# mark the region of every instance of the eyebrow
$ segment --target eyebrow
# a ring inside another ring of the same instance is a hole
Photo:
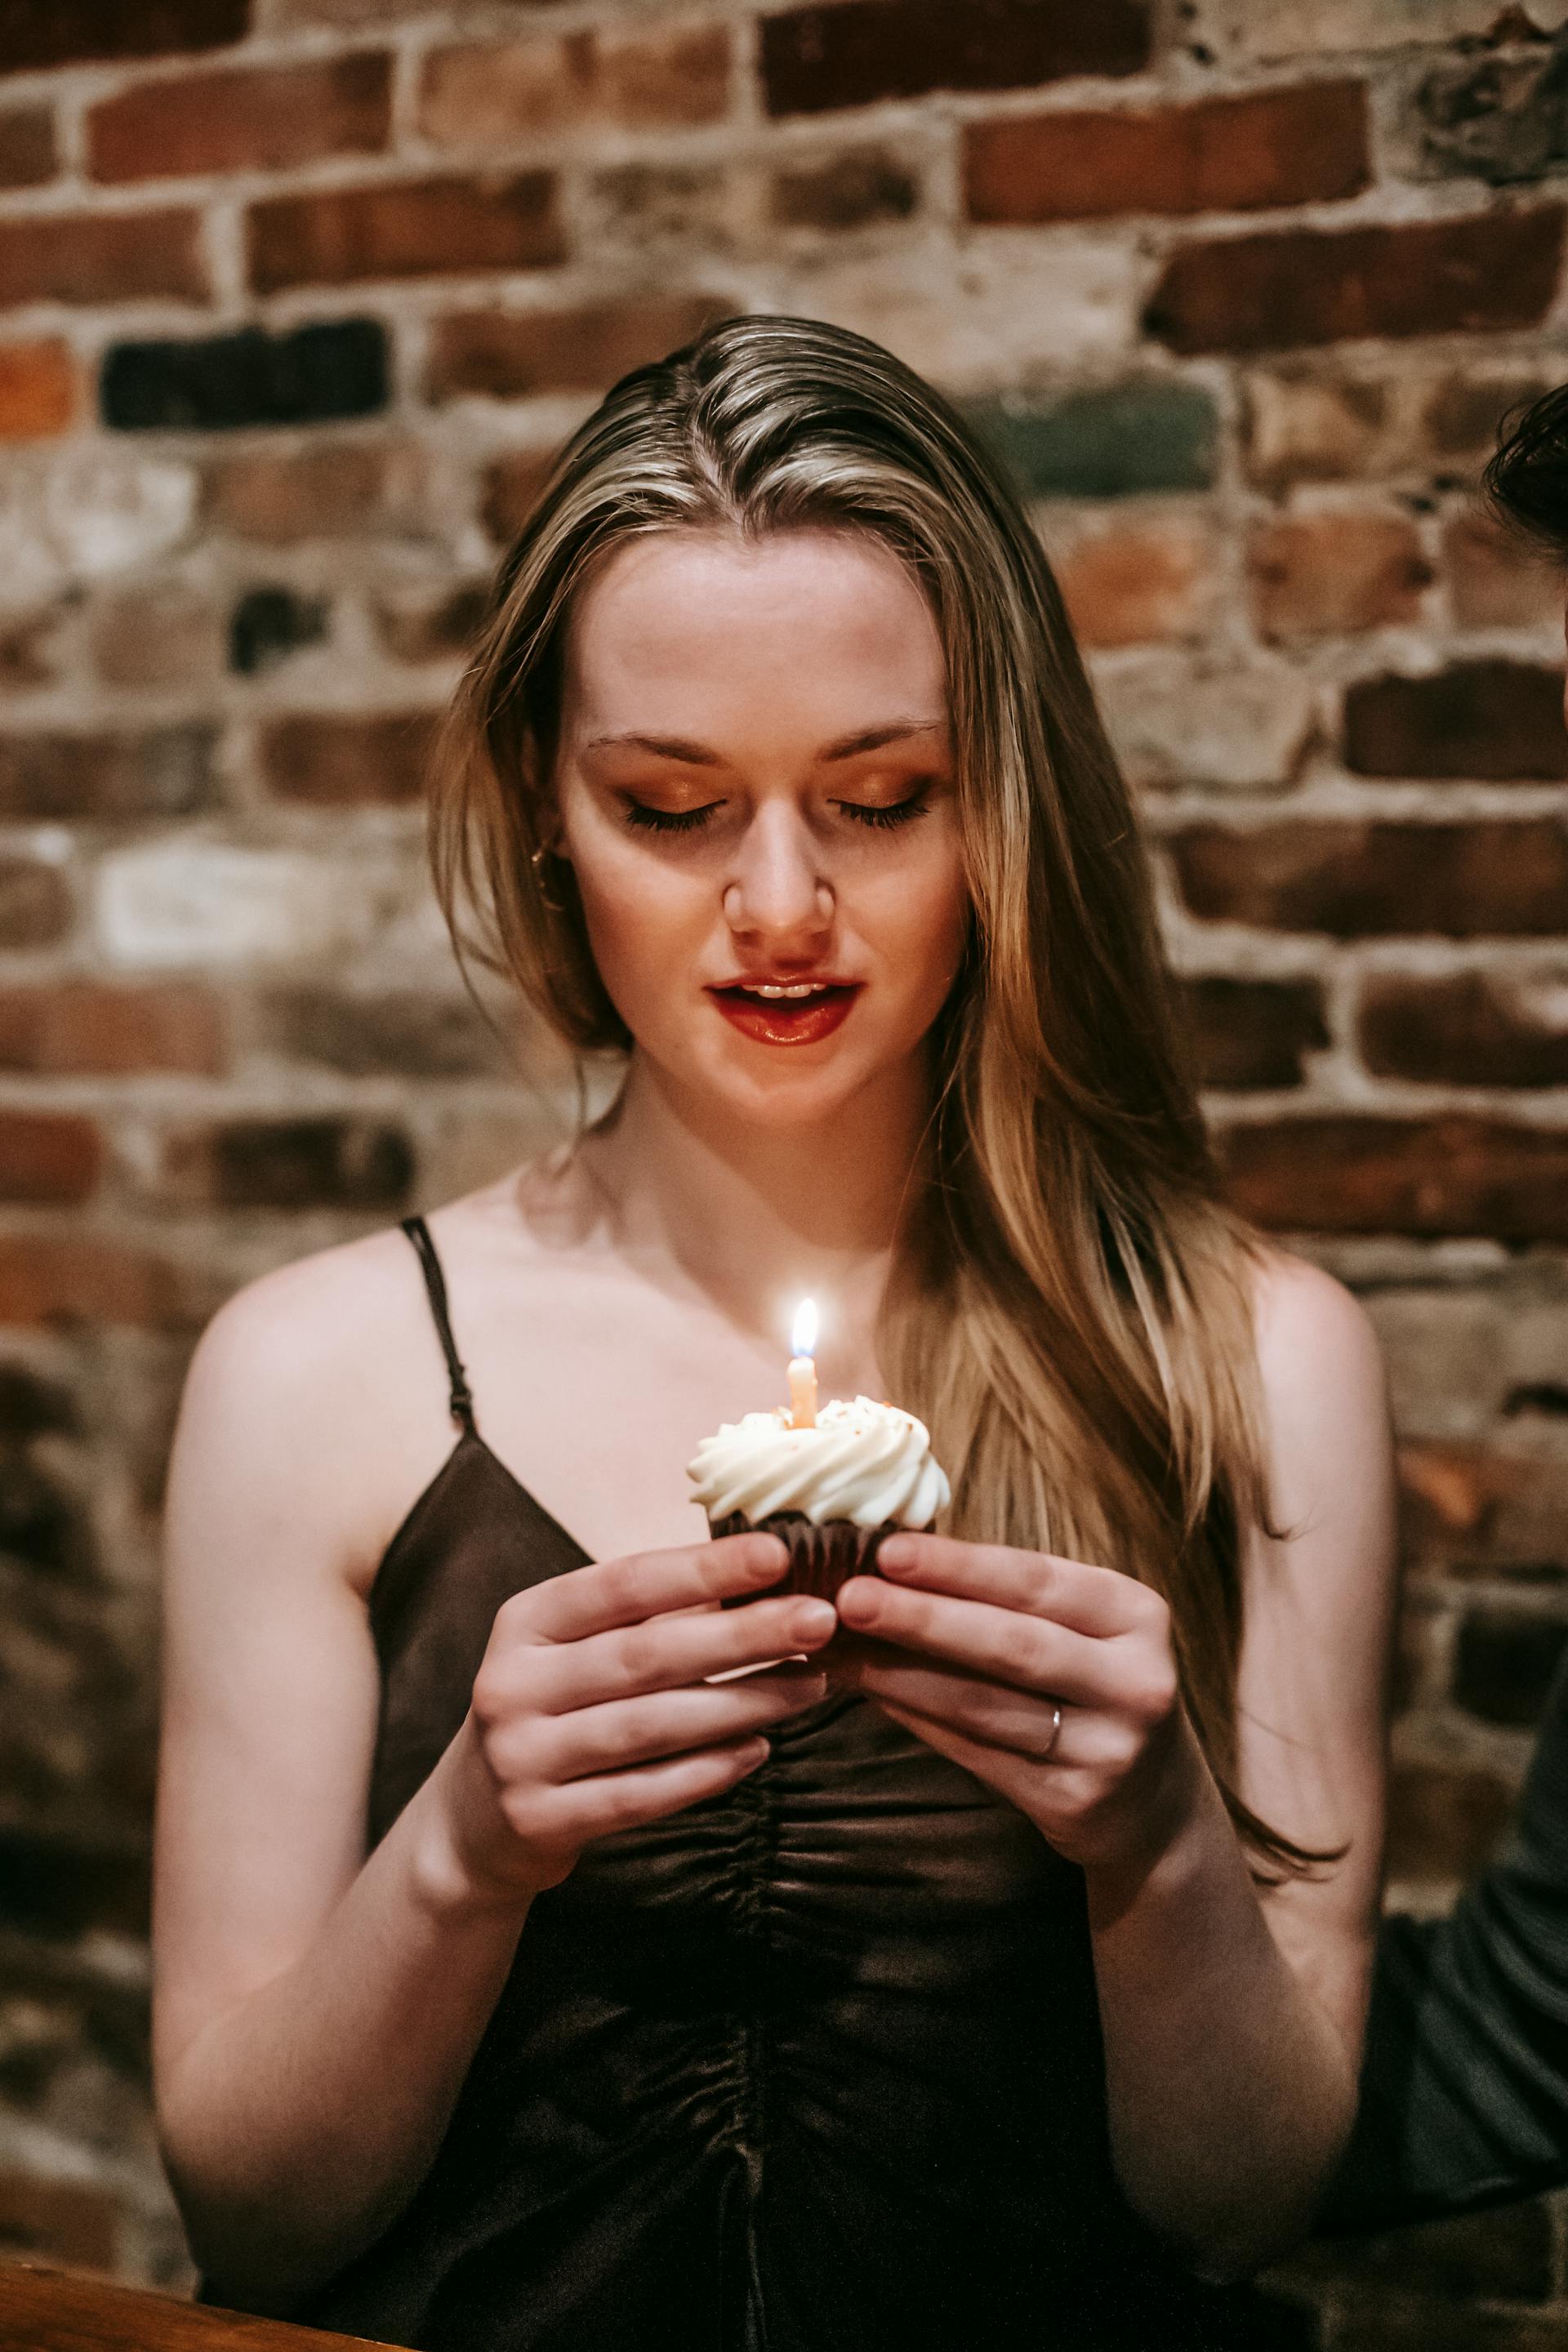
[[[595,737],[583,748],[588,752],[609,749],[632,749],[692,765],[711,768],[728,764],[710,748],[687,739],[624,731]],[[821,749],[817,758],[826,762],[843,761],[919,735],[934,735],[945,732],[944,721],[926,719],[894,722],[837,739]]]

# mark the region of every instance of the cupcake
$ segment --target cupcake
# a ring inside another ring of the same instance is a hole
[[[773,1594],[797,1591],[833,1600],[847,1576],[872,1570],[880,1542],[889,1532],[927,1529],[950,1498],[949,1482],[931,1454],[928,1431],[918,1419],[890,1404],[861,1397],[826,1402],[807,1425],[798,1425],[789,1407],[747,1414],[703,1441],[688,1468],[695,1499],[706,1511],[713,1538],[757,1530],[780,1537],[788,1548],[789,1566]]]

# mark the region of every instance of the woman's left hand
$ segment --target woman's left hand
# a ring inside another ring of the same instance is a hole
[[[884,1540],[876,1574],[849,1579],[837,1600],[841,1623],[856,1639],[837,1638],[826,1659],[832,1679],[851,1683],[889,1717],[1009,1799],[1063,1856],[1095,1873],[1140,1880],[1202,1806],[1206,1769],[1179,1695],[1167,1606],[1161,1596],[1126,1575],[1056,1556],[925,1535],[901,1534]]]

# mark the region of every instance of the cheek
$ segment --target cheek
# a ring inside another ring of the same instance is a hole
[[[881,883],[865,910],[866,926],[874,945],[891,971],[903,979],[909,995],[932,1014],[943,998],[962,953],[968,929],[969,899],[955,840],[940,843]]]
[[[674,1003],[673,976],[695,969],[709,926],[710,892],[691,877],[650,860],[635,843],[605,836],[596,827],[592,836],[570,844],[591,954],[608,995],[634,1036],[648,1041],[660,1028],[664,1010]]]

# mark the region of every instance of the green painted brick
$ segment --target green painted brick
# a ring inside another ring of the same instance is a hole
[[[1113,497],[1159,491],[1206,488],[1215,478],[1216,417],[1212,397],[1200,387],[1178,382],[1142,381],[1039,401],[1015,394],[968,404],[963,413],[972,427],[1028,497]]]

